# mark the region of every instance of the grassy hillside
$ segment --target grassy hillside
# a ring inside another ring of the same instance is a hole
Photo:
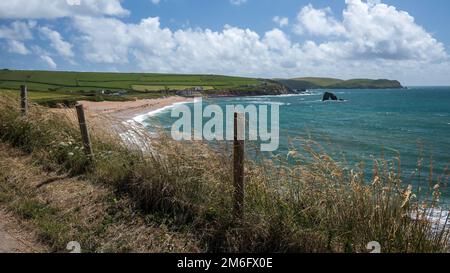
[[[178,142],[161,134],[156,137],[143,128],[115,126],[104,128],[100,125],[115,124],[105,117],[89,117],[90,132],[95,154],[92,158],[85,155],[82,147],[78,126],[70,116],[74,111],[54,111],[32,104],[28,116],[23,118],[16,99],[0,95],[0,149],[1,142],[20,150],[32,159],[25,172],[16,165],[3,163],[7,160],[0,151],[0,202],[37,225],[42,240],[50,244],[55,251],[63,251],[68,240],[77,239],[92,252],[114,250],[122,252],[145,251],[192,251],[201,245],[200,251],[209,252],[281,253],[286,252],[341,252],[366,253],[367,242],[376,241],[380,243],[383,253],[432,252],[447,252],[449,245],[449,229],[435,227],[426,219],[435,211],[422,208],[440,208],[439,187],[432,186],[446,183],[439,178],[430,176],[423,186],[429,193],[425,199],[414,198],[420,194],[407,181],[413,178],[399,169],[399,158],[392,161],[374,160],[372,173],[368,174],[359,166],[350,166],[333,158],[325,152],[323,147],[309,140],[294,142],[288,155],[291,162],[284,156],[258,159],[245,158],[245,217],[240,221],[233,216],[234,200],[233,163],[229,147],[222,146],[214,148],[203,142]],[[69,183],[60,181],[47,182],[37,179],[44,186],[37,188],[35,183],[30,187],[25,175],[32,165],[73,180]],[[125,141],[118,135],[126,130],[136,139]],[[177,238],[178,244],[169,242],[163,238]],[[252,153],[251,146],[247,145],[248,154]],[[56,191],[44,192],[54,186]],[[17,162],[17,158],[11,157],[10,162]],[[76,184],[83,184],[83,191]],[[124,208],[123,202],[131,203]],[[150,230],[156,224],[157,230]],[[164,247],[168,243],[174,247]],[[92,195],[102,191],[106,193]]]
[[[18,90],[22,84],[27,84],[31,99],[49,104],[53,102],[70,102],[82,99],[89,100],[128,100],[136,98],[149,98],[177,94],[190,90],[196,90],[202,94],[211,95],[231,94],[240,95],[248,93],[253,94],[259,94],[283,92],[289,92],[277,82],[261,79],[213,75],[189,75],[134,73],[112,73],[78,72],[29,71],[22,71],[0,70],[0,89],[7,90]]]
[[[331,78],[327,78],[309,77],[304,77],[302,78],[295,78],[292,80],[299,81],[307,82],[309,83],[316,86],[328,86],[341,83],[344,81],[340,79]]]
[[[401,83],[395,80],[377,79],[379,80],[363,79],[358,79],[344,80],[332,78],[303,77],[305,78],[296,78],[292,79],[280,80],[279,81],[293,89],[301,90],[310,89],[317,89],[321,88],[330,89],[383,89],[398,88],[402,88]]]

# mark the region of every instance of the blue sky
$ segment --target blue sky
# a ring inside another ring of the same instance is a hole
[[[450,85],[450,34],[446,27],[450,24],[450,1],[444,0],[339,0],[327,1],[281,0],[140,0],[10,0],[0,2],[0,68],[57,70],[186,73],[207,73],[261,77],[326,76],[344,78],[358,78],[363,77],[400,79],[405,85]]]

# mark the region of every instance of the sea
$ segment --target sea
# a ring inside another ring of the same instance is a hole
[[[409,87],[408,89],[358,90],[312,90],[302,94],[273,96],[212,98],[203,100],[203,104],[216,104],[225,109],[225,105],[278,105],[280,109],[280,145],[278,150],[274,152],[284,156],[288,153],[290,145],[296,145],[294,139],[309,139],[320,144],[327,153],[331,154],[336,161],[341,161],[349,167],[365,166],[369,180],[375,159],[395,160],[400,155],[402,177],[405,182],[415,186],[419,185],[428,186],[428,178],[432,174],[434,184],[441,180],[442,201],[446,204],[450,203],[450,190],[448,186],[450,159],[450,87]],[[154,130],[155,126],[162,127],[168,131],[177,119],[171,117],[171,107],[135,118],[138,122],[142,123],[150,130]],[[343,101],[321,101],[325,91],[335,93]],[[194,104],[186,104],[192,108]]]

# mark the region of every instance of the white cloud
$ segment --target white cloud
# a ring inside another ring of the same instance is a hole
[[[54,70],[57,68],[57,65],[51,57],[47,55],[41,55],[40,57],[43,62],[47,64],[46,65],[51,69]]]
[[[349,58],[371,59],[376,58],[391,60],[440,60],[447,57],[444,46],[435,39],[420,26],[416,24],[413,17],[406,12],[398,10],[394,7],[376,1],[346,0],[347,7],[343,12],[343,18],[340,22],[332,16],[329,8],[323,9],[315,9],[311,4],[305,7],[299,12],[295,29],[298,34],[308,33],[312,35],[328,37],[333,36],[338,37],[339,43],[334,42],[335,47],[342,49],[340,55],[345,55]],[[327,45],[326,41],[323,46]]]
[[[284,27],[288,25],[289,25],[289,19],[286,17],[275,16],[273,19],[273,22],[277,24],[278,24],[279,27]]]
[[[7,41],[8,47],[8,52],[13,53],[24,55],[25,55],[29,54],[29,50],[26,47],[23,42],[18,41],[14,40],[9,40]]]
[[[121,0],[81,0],[78,6],[74,0],[69,1],[59,0],[24,0],[6,1],[0,1],[0,19],[18,19],[22,18],[31,19],[53,19],[78,15],[90,15],[94,16],[98,15],[119,16],[129,15],[129,12],[121,6]]]
[[[162,1],[160,0],[150,0],[151,3],[157,5]]]
[[[35,22],[29,22],[27,23],[19,21],[15,21],[11,23],[9,27],[4,26],[0,26],[0,39],[22,40],[28,40],[33,38],[32,32],[32,28],[35,26]]]
[[[81,32],[82,50],[84,51],[86,59],[93,62],[106,63],[116,63],[121,64],[128,63],[130,55],[137,55],[144,51],[146,55],[163,56],[170,55],[175,44],[173,40],[173,33],[168,29],[161,29],[160,26],[159,18],[150,18],[142,20],[139,24],[127,24],[117,19],[109,18],[77,17],[74,21],[74,26]]]
[[[220,32],[215,32],[208,29],[191,29],[172,31],[166,28],[161,28],[159,18],[148,18],[143,20],[138,24],[127,24],[118,19],[108,18],[76,17],[75,26],[81,34],[82,51],[86,60],[93,63],[116,64],[136,63],[142,70],[165,72],[180,72],[199,73],[203,72],[214,73],[247,73],[251,71],[256,74],[273,70],[272,64],[284,61],[286,53],[281,50],[291,51],[291,43],[285,34],[280,30],[276,29],[267,33],[264,37],[260,37],[256,32],[250,30],[227,26]],[[109,35],[113,30],[116,35]]]
[[[345,33],[345,29],[343,25],[335,20],[331,15],[331,8],[319,9],[315,9],[310,3],[310,5],[303,7],[297,17],[299,23],[295,26],[294,31],[299,34],[303,34],[305,31],[311,34],[329,36],[334,35],[339,36]]]
[[[74,56],[74,54],[72,50],[72,45],[64,40],[60,34],[59,32],[52,30],[47,27],[41,27],[39,30],[42,35],[50,41],[50,43],[51,47],[55,49],[58,53],[60,55],[67,58],[70,58]]]
[[[230,0],[230,2],[232,5],[239,6],[246,3],[248,1],[246,0]]]
[[[29,21],[31,22],[26,22],[14,21],[8,26],[0,26],[0,39],[6,39],[6,48],[8,52],[17,54],[26,55],[30,53],[23,41],[33,40],[32,30],[35,26],[35,22]]]

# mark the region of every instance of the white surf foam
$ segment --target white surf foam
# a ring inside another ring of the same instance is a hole
[[[184,102],[180,102],[174,103],[170,105],[163,107],[157,109],[149,112],[145,114],[139,115],[135,117],[130,120],[127,121],[130,122],[136,122],[145,125],[145,123],[144,121],[151,117],[159,115],[168,111],[174,108],[179,105],[194,103],[196,102],[195,100],[192,102],[188,102],[190,101]]]
[[[286,103],[273,101],[249,101],[246,103],[250,104],[265,105],[276,105],[283,106],[290,105],[290,103]]]
[[[296,97],[309,96],[313,96],[322,95],[322,93],[314,92],[305,92],[307,93],[290,94],[274,95],[270,95],[258,96],[256,97],[265,98],[269,98],[286,97]]]
[[[417,213],[418,212],[414,212],[409,216],[414,220],[426,218],[432,225],[433,231],[438,232],[443,230],[444,229],[450,229],[450,226],[449,211],[441,208],[434,208],[432,209],[422,210]]]

